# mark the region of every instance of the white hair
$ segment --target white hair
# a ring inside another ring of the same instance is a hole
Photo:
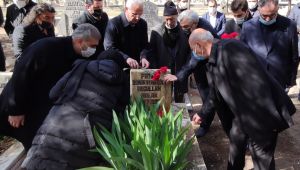
[[[202,41],[213,41],[214,39],[213,35],[209,32],[209,31],[205,30],[202,32],[192,32],[192,34],[190,36],[189,41],[193,42]]]
[[[199,21],[199,16],[195,11],[191,10],[186,10],[182,12],[181,12],[179,16],[178,17],[178,21],[180,22],[185,19],[186,19],[194,23],[198,23]]]
[[[141,6],[143,6],[144,0],[127,0],[126,3],[126,7],[129,9],[131,9],[133,5],[137,4]]]
[[[96,27],[90,24],[86,23],[82,24],[80,24],[74,31],[72,34],[72,38],[75,39],[91,40],[89,39],[91,38],[95,38],[93,39],[100,40],[101,38],[101,34]]]

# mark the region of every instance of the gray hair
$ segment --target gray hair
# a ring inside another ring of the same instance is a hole
[[[102,38],[101,34],[96,27],[90,24],[86,23],[82,24],[81,24],[76,28],[72,34],[72,39],[77,39],[90,40],[90,38],[95,38],[93,39],[100,40]]]
[[[193,31],[189,38],[190,43],[191,42],[202,41],[213,41],[214,39],[213,35],[208,31],[203,29],[202,30],[204,31],[200,32],[197,32]]]
[[[178,17],[178,21],[180,22],[184,19],[188,19],[190,21],[194,23],[198,23],[199,22],[199,18],[198,14],[194,11],[190,10],[186,10],[182,12],[181,12],[179,16]]]
[[[135,4],[137,4],[143,6],[144,0],[127,0],[126,2],[126,6],[128,9],[132,9],[130,8]]]
[[[267,3],[272,3],[276,6],[278,6],[279,2],[278,0],[259,0],[258,3],[259,8],[260,7],[264,7]]]

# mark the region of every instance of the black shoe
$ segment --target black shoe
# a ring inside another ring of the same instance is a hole
[[[202,127],[198,127],[200,128],[196,130],[195,135],[198,139],[199,138],[205,136],[208,131],[208,129]]]

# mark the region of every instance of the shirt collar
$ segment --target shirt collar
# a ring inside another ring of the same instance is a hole
[[[126,27],[130,25],[126,17],[125,12],[124,11],[121,15],[121,19],[124,27]]]

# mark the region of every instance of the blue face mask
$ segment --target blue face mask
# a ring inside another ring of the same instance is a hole
[[[198,61],[202,61],[206,59],[207,58],[202,57],[204,56],[198,55],[193,51],[192,53],[192,57]]]
[[[266,21],[260,16],[259,19],[259,21],[263,24],[267,26],[274,24],[276,21],[277,16],[276,18],[275,16],[272,20]]]

